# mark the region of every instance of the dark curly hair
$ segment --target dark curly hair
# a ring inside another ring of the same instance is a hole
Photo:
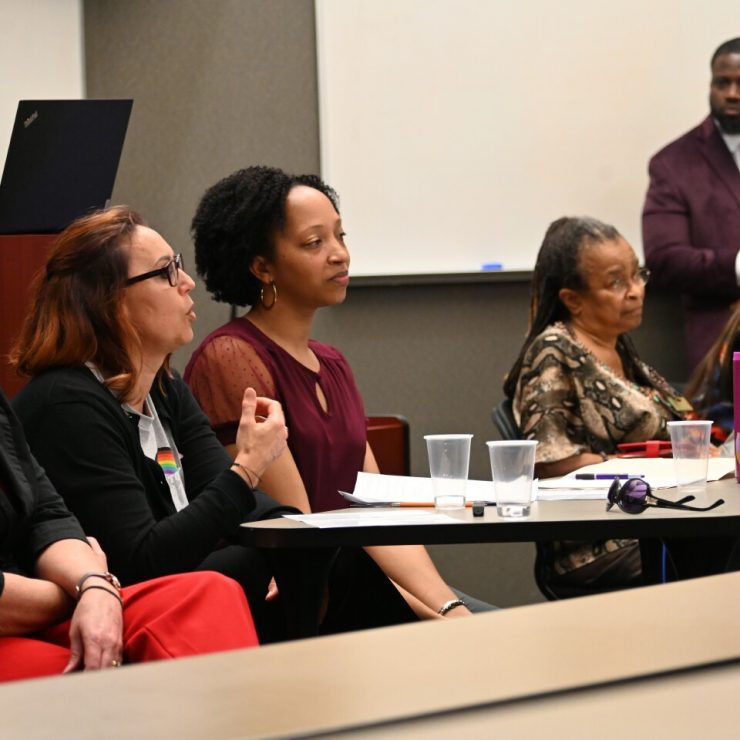
[[[539,251],[532,280],[529,329],[521,352],[505,379],[504,392],[508,398],[513,399],[524,359],[533,340],[553,322],[569,320],[570,314],[559,298],[559,291],[564,288],[582,291],[586,286],[579,266],[582,247],[616,240],[622,237],[616,228],[592,218],[578,217],[563,217],[550,224]],[[630,339],[623,334],[618,341],[618,350],[624,362],[626,374],[636,379],[642,377],[641,363]]]
[[[262,284],[249,270],[255,257],[273,258],[275,232],[285,226],[285,205],[289,190],[298,185],[312,187],[327,196],[339,214],[338,197],[335,191],[315,175],[290,175],[277,168],[262,166],[253,166],[238,171],[219,181],[205,192],[196,210],[191,226],[191,233],[194,241],[196,269],[215,300],[241,306],[254,305],[258,300]]]

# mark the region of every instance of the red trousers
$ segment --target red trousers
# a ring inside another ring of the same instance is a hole
[[[194,655],[254,646],[259,644],[243,589],[233,580],[216,572],[200,571],[159,578],[124,588],[122,592],[124,603],[123,662],[137,662]],[[28,637],[0,637],[0,682],[62,673],[70,657],[68,633],[71,622],[67,621],[54,627]]]

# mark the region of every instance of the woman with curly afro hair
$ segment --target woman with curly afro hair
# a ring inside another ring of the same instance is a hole
[[[184,375],[224,445],[230,450],[237,426],[239,401],[247,386],[282,403],[290,431],[287,450],[262,474],[261,487],[278,500],[307,512],[318,512],[348,506],[337,490],[353,490],[358,471],[379,472],[367,439],[365,411],[348,362],[335,348],[309,338],[317,309],[343,303],[348,288],[350,259],[335,191],[314,175],[293,176],[271,167],[248,167],[221,180],[204,194],[192,223],[197,269],[215,300],[251,307],[247,313],[211,333],[193,355]],[[418,617],[460,617],[470,613],[468,607],[442,579],[423,546],[369,547],[365,550],[395,584]]]

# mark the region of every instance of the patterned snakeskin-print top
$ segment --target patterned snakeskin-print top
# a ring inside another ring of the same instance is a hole
[[[513,404],[515,417],[525,437],[538,440],[536,459],[538,463],[551,463],[586,452],[613,454],[618,443],[670,438],[665,422],[683,418],[683,414],[673,409],[678,395],[654,369],[642,362],[641,369],[650,385],[639,385],[617,375],[577,341],[562,322],[547,327],[532,343],[525,356]]]
[[[665,422],[685,417],[673,407],[683,401],[663,378],[647,364],[641,363],[641,372],[648,384],[640,385],[617,375],[574,338],[563,323],[555,323],[542,332],[531,344],[524,359],[513,403],[515,417],[525,437],[538,440],[535,460],[539,463],[555,462],[586,452],[614,454],[618,443],[670,438]],[[623,576],[635,579],[640,574],[639,557],[629,557],[628,552],[638,553],[638,544],[636,540],[613,539],[594,542],[560,541],[551,543],[552,570],[555,576],[568,575],[578,583],[579,573],[588,573],[588,579],[596,579],[599,571],[608,571],[621,558],[634,569]]]

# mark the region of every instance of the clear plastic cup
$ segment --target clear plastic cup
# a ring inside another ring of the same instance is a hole
[[[468,475],[472,434],[449,434],[445,435],[425,435],[429,461],[430,475],[433,480],[433,486],[434,496],[465,495]]]
[[[670,432],[675,473],[678,489],[682,495],[702,495],[706,489],[711,430],[712,421],[677,421],[667,423]]]
[[[437,512],[458,511],[466,509],[466,499],[464,495],[439,495],[435,497],[435,509]]]
[[[534,473],[535,451],[538,442],[530,440],[510,440],[506,441],[487,441],[489,450],[495,494],[497,513],[503,517],[525,517],[529,515],[532,501],[532,489]]]

